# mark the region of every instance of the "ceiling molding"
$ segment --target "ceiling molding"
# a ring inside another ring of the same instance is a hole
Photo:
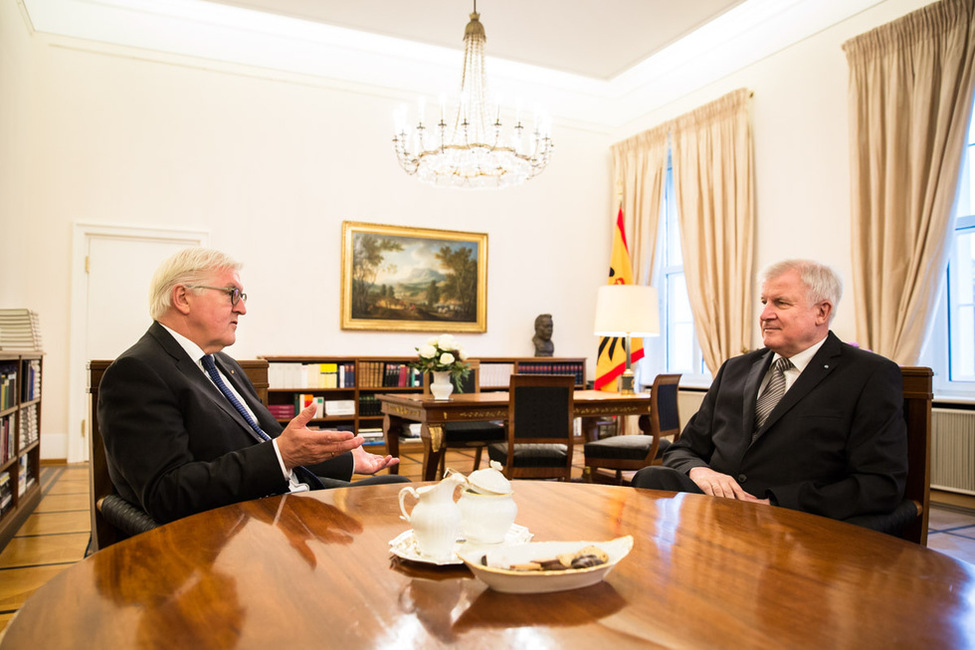
[[[368,91],[405,99],[423,96],[430,101],[457,88],[463,57],[457,50],[200,0],[22,0],[35,31],[83,41],[72,46],[105,52],[141,50],[144,58],[164,60],[185,57],[223,64],[250,67],[267,73],[311,78],[324,85]],[[605,129],[616,128],[879,3],[884,0],[748,0],[609,81],[488,57],[486,63],[492,91],[503,99],[520,97],[545,108],[555,121]]]

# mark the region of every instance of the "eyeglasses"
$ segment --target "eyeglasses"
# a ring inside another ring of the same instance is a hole
[[[230,298],[232,306],[236,306],[240,301],[247,302],[247,294],[242,292],[237,287],[220,287],[201,285],[184,285],[188,288],[199,288],[216,290],[228,294]]]

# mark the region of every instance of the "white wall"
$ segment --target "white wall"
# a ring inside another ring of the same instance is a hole
[[[609,145],[743,86],[753,89],[758,219],[757,268],[785,256],[810,256],[834,264],[848,279],[850,262],[846,62],[841,42],[926,4],[919,0],[890,0],[657,110],[611,134],[555,125],[556,151],[548,171],[521,188],[475,193],[430,188],[400,172],[389,146],[395,98],[338,90],[257,70],[247,75],[209,68],[202,62],[158,62],[127,52],[97,53],[86,45],[31,33],[15,2],[0,5],[0,306],[29,307],[40,313],[45,346],[44,457],[62,457],[67,405],[71,272],[80,261],[70,259],[72,223],[81,222],[209,230],[212,244],[245,262],[243,281],[251,297],[233,354],[243,359],[260,354],[408,354],[427,334],[344,331],[339,326],[340,233],[343,220],[485,232],[489,235],[488,332],[460,337],[473,355],[530,355],[533,317],[542,311],[554,314],[556,355],[589,357],[592,377],[596,342],[590,331],[595,288],[606,280],[612,220]],[[843,339],[854,339],[850,284],[834,328]]]

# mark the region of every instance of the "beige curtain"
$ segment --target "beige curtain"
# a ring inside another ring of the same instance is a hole
[[[905,365],[916,365],[927,324],[945,268],[952,211],[973,96],[973,57],[975,50],[972,0],[949,0],[931,5],[844,43],[850,69],[849,98],[850,106],[853,276],[858,343]]]
[[[611,221],[615,223],[617,211],[622,203],[624,219],[634,276],[634,284],[650,284],[653,269],[660,208],[667,161],[669,125],[663,125],[639,134],[612,146],[615,194]]]
[[[741,88],[672,122],[672,164],[681,231],[682,252],[688,293],[698,338],[706,364],[714,375],[723,361],[746,350],[750,346],[754,223],[753,158],[749,109],[750,91]]]

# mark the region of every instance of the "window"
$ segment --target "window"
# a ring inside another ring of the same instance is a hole
[[[642,385],[652,384],[655,375],[662,373],[682,373],[681,385],[709,385],[712,377],[705,364],[696,335],[684,274],[677,206],[673,180],[672,168],[668,161],[658,234],[652,285],[657,287],[660,304],[660,319],[661,331],[659,337],[644,339],[645,358],[639,362],[637,380]]]
[[[969,128],[966,148],[963,153],[952,239],[949,245],[948,268],[935,315],[935,319],[919,362],[935,369],[934,388],[939,395],[975,398],[975,163],[975,118]]]

